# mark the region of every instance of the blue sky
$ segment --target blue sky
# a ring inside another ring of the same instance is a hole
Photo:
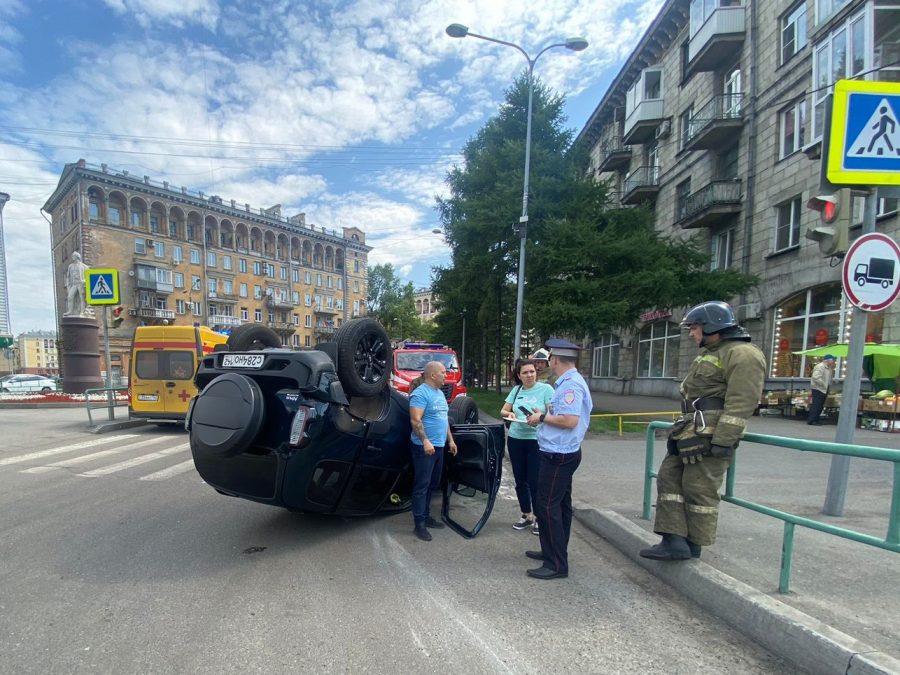
[[[354,224],[367,232],[371,264],[390,262],[415,286],[429,285],[431,267],[449,262],[449,251],[441,236],[431,233],[438,222],[433,199],[446,191],[443,179],[467,139],[496,111],[506,89],[526,63],[516,50],[472,38],[450,39],[443,30],[450,23],[462,23],[479,33],[519,44],[530,53],[571,36],[584,35],[591,45],[580,54],[557,48],[540,57],[535,74],[567,98],[568,125],[579,131],[661,4],[661,0],[393,0],[231,2],[226,0],[0,0],[0,190],[12,196],[3,213],[13,332],[54,328],[48,225],[39,210],[54,189],[64,164],[81,159],[264,208],[281,203],[286,216],[305,211],[308,222],[331,229]]]

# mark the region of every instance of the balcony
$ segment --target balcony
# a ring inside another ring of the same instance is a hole
[[[172,310],[143,307],[137,310],[137,317],[145,319],[162,319],[175,320],[175,312]]]
[[[713,71],[734,60],[741,50],[745,37],[745,8],[741,6],[719,6],[704,21],[702,15],[696,15],[698,4],[702,6],[702,2],[693,2],[691,9],[691,37],[689,43],[687,73],[690,75],[698,72]],[[723,5],[729,0],[721,0]]]
[[[664,99],[659,98],[641,100],[626,118],[624,126],[624,133],[622,141],[624,145],[642,144],[654,140],[656,129],[664,119]]]
[[[716,225],[730,218],[741,211],[742,183],[739,179],[726,181],[714,181],[685,198],[676,208],[677,223],[684,229],[692,229]]]
[[[314,305],[314,311],[315,313],[332,315],[336,315],[342,313],[342,309],[337,308],[333,307],[327,307],[323,305]]]
[[[211,301],[218,303],[235,303],[238,301],[238,297],[233,293],[226,293],[218,291],[207,291],[207,298]]]
[[[214,314],[208,317],[209,326],[225,326],[234,327],[239,326],[243,323],[241,319],[237,317],[229,315]]]
[[[335,333],[337,329],[333,322],[317,322],[314,328],[316,333],[323,335],[330,335]]]
[[[266,297],[265,303],[268,308],[279,310],[289,310],[294,308],[295,304],[289,296],[274,295],[270,295]]]
[[[612,139],[607,139],[601,146],[599,161],[597,168],[597,173],[608,172],[623,168],[627,168],[630,162],[632,153],[630,146],[624,145],[620,136]]]
[[[289,335],[294,333],[298,327],[290,322],[269,321],[266,325],[270,328],[280,333],[284,333]]]
[[[624,182],[621,204],[639,204],[645,201],[654,201],[659,191],[659,166],[641,166],[627,176]]]
[[[683,149],[688,151],[708,149],[725,149],[737,143],[740,137],[740,130],[743,124],[742,107],[743,94],[727,94],[714,97],[691,117]]]
[[[147,265],[134,265],[136,287],[140,290],[145,290],[154,292],[160,294],[171,294],[174,290],[171,271]]]

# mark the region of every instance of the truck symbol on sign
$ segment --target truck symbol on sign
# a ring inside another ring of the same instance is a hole
[[[861,288],[868,283],[880,284],[885,289],[894,284],[894,275],[895,261],[892,259],[876,258],[870,258],[869,263],[861,263],[857,265],[854,271],[854,280]]]

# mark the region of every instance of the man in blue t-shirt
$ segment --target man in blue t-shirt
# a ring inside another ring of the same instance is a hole
[[[427,528],[441,529],[444,525],[430,516],[430,503],[433,489],[439,483],[443,464],[443,454],[445,447],[452,455],[456,455],[457,449],[449,427],[448,413],[449,407],[441,388],[446,376],[446,367],[435,360],[426,365],[422,375],[424,382],[409,395],[409,408],[412,431],[411,438],[411,448],[414,471],[414,479],[412,495],[412,510],[416,536],[423,541],[430,541],[432,537]]]

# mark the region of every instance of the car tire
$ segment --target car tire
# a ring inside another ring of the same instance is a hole
[[[51,392],[52,391],[50,387],[44,387],[40,390],[42,394],[46,394]]]
[[[194,402],[191,409],[190,428],[190,445],[195,454],[206,457],[227,457],[239,454],[251,445],[261,429],[265,414],[265,408],[262,391],[256,381],[239,373],[227,373],[217,377],[207,384]]]
[[[230,351],[245,351],[258,350],[266,348],[282,348],[282,341],[279,335],[269,327],[259,324],[246,324],[233,329],[226,342]]]
[[[467,396],[459,396],[449,405],[448,418],[451,424],[477,424],[479,412],[477,405],[473,399]]]
[[[365,317],[348,320],[335,333],[335,342],[337,346],[337,373],[344,391],[351,396],[373,396],[383,391],[389,384],[391,368],[391,346],[386,330],[379,322],[370,318]]]

